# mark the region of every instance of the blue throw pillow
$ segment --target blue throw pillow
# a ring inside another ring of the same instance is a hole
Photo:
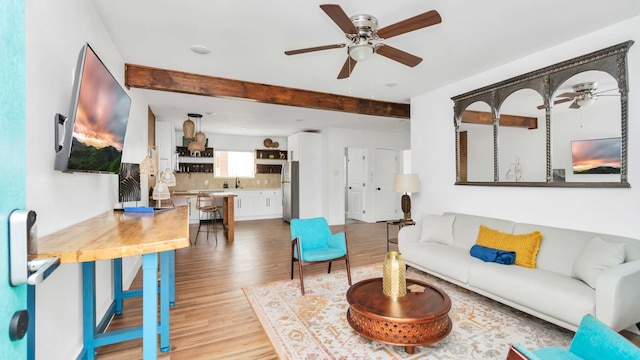
[[[470,250],[471,257],[472,256],[482,260],[486,262],[495,262],[501,264],[510,265],[515,262],[516,254],[514,251],[507,251],[495,249],[478,245],[474,245]]]

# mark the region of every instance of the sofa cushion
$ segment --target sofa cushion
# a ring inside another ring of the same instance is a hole
[[[632,238],[584,231],[533,224],[521,223],[515,224],[513,233],[525,233],[537,230],[543,234],[543,238],[537,258],[536,267],[542,269],[556,272],[571,277],[573,265],[581,253],[586,247],[589,242],[594,236],[598,236],[605,241],[613,243],[624,243],[626,246],[625,262],[640,259],[640,241]]]
[[[455,219],[455,215],[427,215],[422,218],[421,233],[420,241],[434,242],[451,245],[453,244],[453,224]]]
[[[454,246],[456,246],[464,249],[468,252],[470,249],[476,242],[478,235],[479,226],[484,225],[497,230],[508,233],[512,233],[515,223],[508,220],[466,214],[456,213],[443,213],[446,215],[455,215],[455,219],[453,227],[454,239]]]
[[[560,320],[570,324],[579,324],[585,314],[595,314],[595,291],[583,282],[576,279],[548,271],[515,266],[506,267],[500,264],[480,262],[473,265],[469,272],[469,286],[478,289],[477,291],[495,295],[506,300]]]
[[[572,277],[583,281],[595,290],[597,277],[599,273],[606,269],[623,263],[625,259],[625,244],[621,243],[610,243],[603,240],[599,236],[594,236],[589,242],[587,246],[578,257],[573,266]]]
[[[532,268],[536,268],[536,259],[542,238],[542,234],[537,230],[528,234],[510,234],[489,228],[481,224],[476,244],[483,246],[508,251],[516,251],[516,257],[515,264],[526,267]]]
[[[470,256],[468,251],[453,246],[430,242],[413,242],[403,244],[401,250],[404,261],[408,264],[413,264],[437,275],[444,275],[444,277],[463,283],[467,283],[470,265],[481,261]]]

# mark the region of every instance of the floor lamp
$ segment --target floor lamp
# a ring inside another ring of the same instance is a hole
[[[402,221],[407,222],[412,221],[411,216],[411,199],[408,193],[414,193],[420,191],[420,185],[419,178],[417,174],[396,174],[394,180],[394,191],[403,193],[401,200],[401,207],[404,214]]]

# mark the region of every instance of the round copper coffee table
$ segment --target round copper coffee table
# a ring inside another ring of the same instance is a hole
[[[352,328],[365,337],[380,342],[393,345],[404,346],[407,354],[413,354],[416,346],[432,344],[445,338],[451,332],[452,324],[448,314],[451,308],[451,301],[448,295],[441,290],[423,282],[407,279],[407,286],[415,284],[425,287],[424,292],[413,293],[408,291],[405,296],[394,298],[384,295],[382,291],[382,278],[372,278],[357,283],[350,287],[346,294],[347,300],[350,305],[347,314],[348,321]]]

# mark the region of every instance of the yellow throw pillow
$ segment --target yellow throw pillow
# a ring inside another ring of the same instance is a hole
[[[506,251],[515,251],[516,255],[515,264],[526,267],[532,268],[536,268],[536,260],[542,238],[542,235],[538,230],[528,234],[509,234],[480,225],[480,228],[476,244],[483,246]]]

